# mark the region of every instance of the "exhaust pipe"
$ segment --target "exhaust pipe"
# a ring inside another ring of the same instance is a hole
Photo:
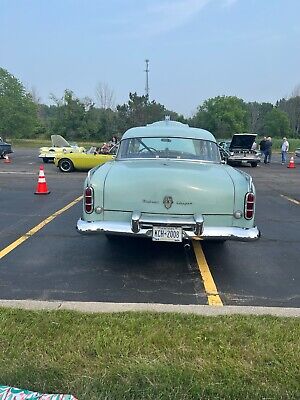
[[[191,246],[190,243],[185,243],[184,246],[185,250],[190,250]]]

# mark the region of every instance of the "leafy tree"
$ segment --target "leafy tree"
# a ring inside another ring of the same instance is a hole
[[[241,133],[248,130],[248,114],[246,106],[243,100],[233,96],[218,96],[204,101],[203,105],[199,106],[196,115],[192,118],[191,122],[194,126],[209,130],[217,137],[228,137],[235,133]]]
[[[101,108],[101,109],[93,107],[88,110],[87,115],[87,131],[89,135],[89,138],[94,139],[98,141],[106,141],[110,139],[114,135],[120,136],[118,130],[117,126],[118,120],[117,113],[111,109],[107,109]]]
[[[33,137],[35,129],[38,124],[37,115],[37,107],[29,93],[27,93],[21,82],[6,70],[0,67],[0,135],[4,137],[6,136],[13,137]]]
[[[291,133],[289,119],[287,114],[279,109],[275,107],[271,110],[271,111],[267,113],[265,117],[264,126],[261,133],[262,135],[267,136],[282,137],[287,136]]]
[[[69,139],[75,139],[80,138],[85,135],[86,131],[86,108],[90,107],[90,104],[87,104],[75,97],[74,93],[70,90],[66,89],[63,97],[59,99],[52,95],[52,99],[56,104],[56,108],[54,113],[50,121],[50,131],[57,134],[60,134]]]
[[[179,117],[177,113],[167,110],[164,105],[158,103],[154,100],[150,102],[148,96],[145,95],[141,96],[137,95],[137,93],[129,93],[129,102],[122,105],[117,105],[118,123],[119,132],[124,133],[128,129],[135,126],[142,126],[159,120],[163,120],[166,115],[170,115],[171,119],[178,120]]]
[[[297,96],[287,99],[287,100],[283,98],[278,102],[277,103],[278,108],[283,111],[287,113],[290,123],[291,130],[292,134],[296,137],[300,137],[300,97],[298,94]]]
[[[249,119],[249,131],[255,133],[262,134],[265,122],[265,117],[268,112],[269,112],[273,109],[273,105],[270,103],[266,103],[250,102],[246,104],[246,106],[248,111]]]
[[[53,95],[51,97],[55,104],[50,106],[42,105],[40,108],[40,115],[44,125],[48,134],[60,134],[69,139],[80,139],[94,141],[102,141],[110,139],[113,135],[118,133],[117,124],[118,119],[116,112],[110,109],[96,108],[94,103],[91,98],[78,99],[71,90],[65,90],[63,98],[58,98]]]

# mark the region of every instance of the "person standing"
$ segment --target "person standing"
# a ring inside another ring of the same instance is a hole
[[[264,162],[266,164],[271,162],[272,149],[272,141],[271,137],[268,137],[265,143],[265,148],[264,155],[265,153]]]
[[[259,148],[263,156],[264,155],[265,157],[265,147],[266,141],[267,139],[265,135],[262,140],[261,140],[259,144]]]
[[[288,142],[286,137],[284,137],[283,140],[282,147],[281,145],[281,150],[282,164],[285,164],[287,159],[287,154],[289,150],[289,142]]]
[[[265,146],[267,139],[266,135],[260,142],[259,145],[259,147],[263,154],[264,154],[265,150]]]

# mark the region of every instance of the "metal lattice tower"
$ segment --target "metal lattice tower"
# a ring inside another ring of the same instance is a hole
[[[149,59],[147,59],[145,60],[146,66],[146,70],[145,68],[146,76],[145,93],[145,94],[149,99]]]

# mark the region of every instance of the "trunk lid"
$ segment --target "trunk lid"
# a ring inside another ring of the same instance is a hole
[[[247,150],[251,150],[253,144],[257,135],[255,134],[250,134],[244,133],[246,134],[234,134],[230,144],[230,150],[236,149]]]
[[[104,196],[104,209],[109,210],[132,211],[140,211],[146,213],[181,214],[192,214],[197,213],[210,214],[229,214],[233,213],[234,195],[234,186],[231,178],[222,164],[207,163],[166,160],[140,160],[136,161],[116,161],[108,173],[105,181]]]

